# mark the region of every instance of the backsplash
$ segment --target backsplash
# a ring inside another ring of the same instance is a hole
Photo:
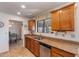
[[[57,36],[68,37],[75,38],[75,36],[74,32],[56,32],[52,34],[55,34]]]

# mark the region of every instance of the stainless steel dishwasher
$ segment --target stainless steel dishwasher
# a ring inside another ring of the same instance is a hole
[[[40,42],[40,57],[50,57],[50,49],[52,47],[48,45]]]

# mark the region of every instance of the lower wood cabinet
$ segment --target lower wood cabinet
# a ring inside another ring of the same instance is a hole
[[[39,57],[40,55],[40,46],[39,42],[33,39],[31,39],[28,37],[26,37],[25,40],[25,47],[31,51],[35,56]]]
[[[39,42],[38,42],[35,40],[34,39],[33,46],[33,51],[35,52],[33,52],[36,56],[40,56],[40,46]]]
[[[32,48],[31,47],[31,43],[30,45],[31,41],[29,40],[32,40],[27,37],[25,37],[25,47],[28,49]]]
[[[28,37],[25,37],[25,47],[31,51],[35,56],[40,57],[40,43],[37,41]],[[50,53],[51,57],[74,57],[75,55],[75,54],[68,52],[65,51],[58,48],[52,47],[50,49]]]
[[[51,49],[51,57],[74,57],[76,55],[71,53],[70,53],[57,48],[53,47]]]
[[[35,40],[31,39],[31,52],[35,53],[34,52],[34,41]]]

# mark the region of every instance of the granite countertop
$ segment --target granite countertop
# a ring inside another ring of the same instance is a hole
[[[79,51],[78,53],[79,48],[79,44],[77,44],[70,42],[72,43],[63,41],[56,40],[54,39],[55,40],[51,39],[44,38],[40,40],[36,39],[32,36],[26,36],[30,38],[38,41],[49,45],[53,47],[55,47],[63,50],[74,54],[78,56],[79,56]]]

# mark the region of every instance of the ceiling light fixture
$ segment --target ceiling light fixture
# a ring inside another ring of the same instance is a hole
[[[9,27],[12,27],[12,25],[9,25]]]
[[[27,7],[25,5],[21,5],[21,9],[22,7],[23,9]]]
[[[22,12],[17,12],[18,15],[22,14],[20,13]]]

